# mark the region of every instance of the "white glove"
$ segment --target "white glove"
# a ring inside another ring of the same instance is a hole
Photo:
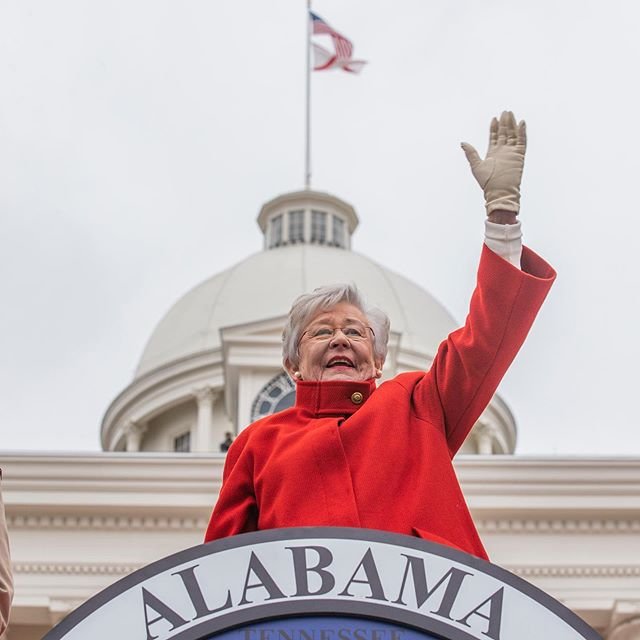
[[[526,148],[526,126],[524,120],[517,124],[514,115],[511,111],[504,111],[498,120],[494,117],[490,126],[490,138],[486,158],[482,160],[474,147],[467,143],[461,144],[472,170],[474,176],[484,191],[487,215],[496,210],[503,210],[518,213],[520,208],[520,188]]]

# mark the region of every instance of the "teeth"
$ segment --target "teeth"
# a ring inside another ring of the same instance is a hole
[[[327,366],[331,367],[340,365],[345,366],[354,366],[350,361],[346,360],[331,360]]]

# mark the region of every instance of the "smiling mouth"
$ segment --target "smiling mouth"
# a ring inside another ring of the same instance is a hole
[[[327,363],[326,368],[341,367],[355,368],[355,365],[350,359],[342,357],[333,358]]]

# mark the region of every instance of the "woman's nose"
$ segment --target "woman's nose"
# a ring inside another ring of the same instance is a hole
[[[342,330],[343,329],[336,329],[333,334],[330,343],[333,346],[350,346],[349,340]]]

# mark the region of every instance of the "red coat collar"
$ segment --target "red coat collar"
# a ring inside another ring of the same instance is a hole
[[[310,412],[315,417],[344,416],[352,415],[364,404],[376,389],[376,383],[374,378],[363,382],[339,381],[297,381],[296,386],[296,408]]]

